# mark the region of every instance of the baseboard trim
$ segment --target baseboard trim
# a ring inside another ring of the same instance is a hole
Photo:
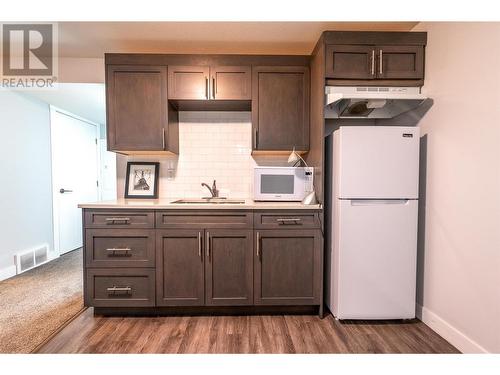
[[[12,265],[5,268],[1,269],[0,270],[0,281],[7,279],[16,275],[16,266],[14,265]]]
[[[416,317],[424,323],[463,353],[489,353],[486,349],[470,338],[458,329],[452,325],[435,313],[424,307],[418,304],[417,305]]]

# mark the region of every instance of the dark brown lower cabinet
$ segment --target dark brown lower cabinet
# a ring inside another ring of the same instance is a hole
[[[281,306],[319,307],[322,315],[322,239],[318,210],[270,210],[253,212],[246,210],[175,210],[142,211],[98,210],[84,209],[85,238],[84,253],[84,275],[85,305],[103,309],[116,308],[120,311],[137,308],[161,308],[166,311],[196,311],[205,306],[206,311],[241,311],[247,307],[251,311],[270,309]],[[149,228],[142,228],[143,223],[135,223],[138,214],[148,218]],[[124,227],[123,221],[131,223],[131,227]],[[115,226],[107,221],[120,223]]]
[[[203,243],[203,230],[186,230],[168,229],[166,230],[157,230],[156,241],[156,274],[157,296],[156,301],[158,306],[200,306],[204,305],[204,274]]]
[[[205,268],[206,304],[210,306],[253,305],[253,251],[252,230],[214,229],[206,231],[206,247]]]
[[[149,307],[155,305],[155,270],[142,268],[137,269],[131,268],[110,268],[108,269],[91,269],[87,271],[86,284],[86,292],[85,301],[92,306],[101,307]]]
[[[254,282],[255,295],[254,301],[256,305],[315,305],[320,303],[321,279],[321,252],[320,231],[315,229],[298,230],[292,229],[278,229],[274,230],[262,230],[256,231],[255,271]]]

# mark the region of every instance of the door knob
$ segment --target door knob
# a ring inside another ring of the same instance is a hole
[[[62,194],[69,192],[74,192],[71,190],[67,190],[62,188],[58,191]]]

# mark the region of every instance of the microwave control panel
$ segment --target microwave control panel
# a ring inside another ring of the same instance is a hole
[[[312,167],[304,167],[304,188],[305,192],[312,192],[314,189],[313,182],[314,172],[314,168]]]

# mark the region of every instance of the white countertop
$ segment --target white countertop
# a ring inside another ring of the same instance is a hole
[[[177,199],[169,198],[171,199],[120,199],[79,204],[78,208],[111,209],[175,209],[179,210],[190,209],[212,209],[255,210],[279,209],[302,210],[317,210],[322,208],[320,204],[312,205],[304,205],[299,202],[256,202],[250,199],[244,199],[245,203],[238,204],[202,203],[198,204],[186,203],[177,204],[171,203]]]

